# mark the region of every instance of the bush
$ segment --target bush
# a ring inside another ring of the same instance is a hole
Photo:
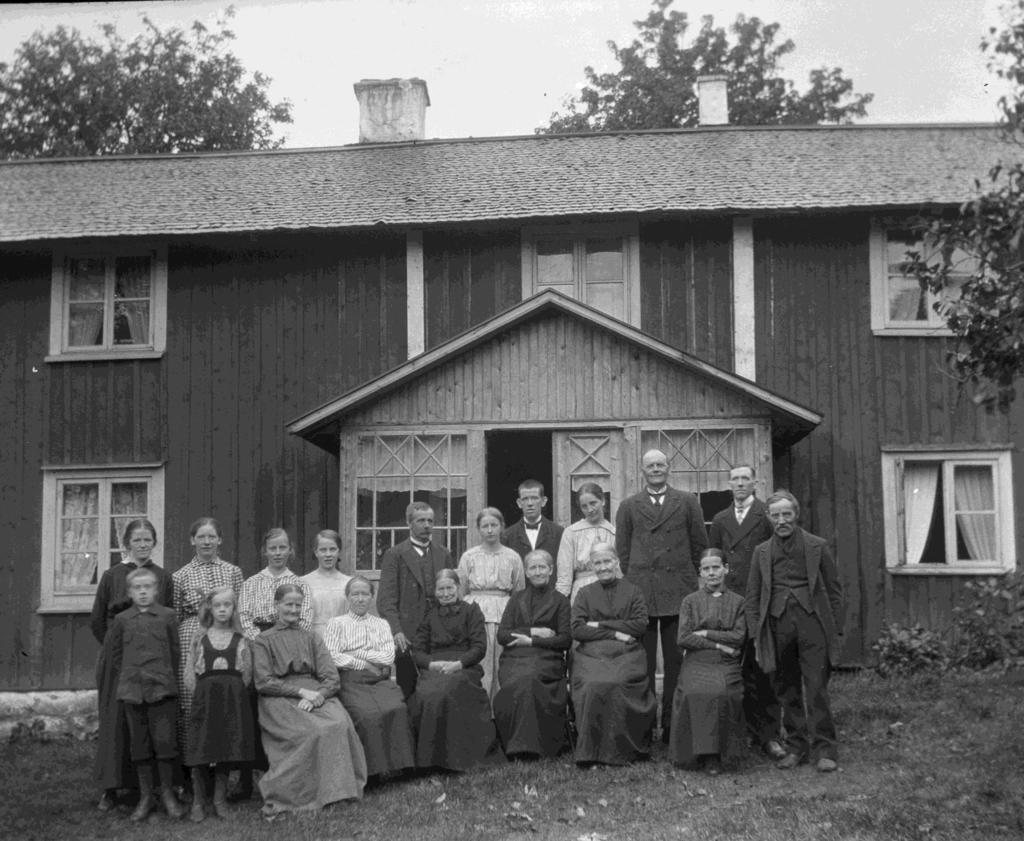
[[[993,577],[967,582],[964,586],[963,600],[953,609],[955,638],[953,661],[955,665],[973,669],[980,669],[996,665],[1005,670],[1024,665],[1024,573],[1015,572],[1001,577]]]
[[[878,656],[876,668],[881,676],[907,676],[930,672],[938,672],[944,670],[949,664],[948,646],[941,636],[918,625],[909,627],[893,623],[884,628],[882,634],[873,647]]]

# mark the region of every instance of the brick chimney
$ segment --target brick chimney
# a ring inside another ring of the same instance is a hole
[[[698,76],[696,84],[699,109],[699,126],[729,125],[728,106],[727,74],[714,74]]]
[[[395,78],[383,80],[364,79],[354,84],[354,90],[360,106],[359,143],[378,143],[420,140],[425,138],[425,110],[430,103],[426,82],[418,78],[400,79]]]

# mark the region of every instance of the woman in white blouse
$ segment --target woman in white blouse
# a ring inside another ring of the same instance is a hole
[[[328,620],[323,633],[324,641],[338,670],[341,684],[339,698],[351,717],[364,748],[369,776],[391,776],[415,765],[413,742],[407,708],[401,691],[391,679],[395,655],[393,636],[387,621],[368,613],[373,599],[372,585],[365,577],[357,575],[347,581],[345,593],[348,606],[348,613]]]
[[[590,558],[592,547],[599,543],[615,544],[615,526],[605,518],[604,505],[605,496],[602,488],[594,482],[583,483],[577,492],[577,501],[584,518],[574,523],[564,530],[558,554],[556,588],[574,604],[579,589],[597,580]]]
[[[322,636],[329,620],[345,614],[348,608],[346,600],[346,588],[351,578],[337,568],[338,561],[341,550],[341,538],[337,531],[327,529],[320,531],[316,536],[313,553],[318,564],[317,569],[301,577],[310,597],[313,615],[312,620],[312,631]]]

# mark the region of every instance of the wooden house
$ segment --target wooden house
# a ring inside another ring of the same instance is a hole
[[[225,527],[224,555],[251,574],[260,567],[259,536],[272,525],[288,528],[299,548],[296,571],[313,568],[309,543],[318,529],[336,526],[344,537],[344,565],[374,575],[382,549],[404,536],[403,508],[414,498],[434,504],[438,536],[457,553],[473,540],[472,515],[487,503],[514,513],[515,484],[526,476],[544,481],[556,520],[572,520],[572,489],[585,480],[602,482],[613,509],[638,486],[640,454],[655,444],[671,456],[672,483],[698,493],[707,518],[726,505],[729,467],[754,464],[760,496],[785,485],[801,500],[805,526],[832,542],[847,595],[846,662],[862,663],[886,620],[944,627],[963,581],[1015,568],[1024,532],[1015,522],[1013,497],[1023,498],[1022,409],[990,417],[961,395],[942,365],[951,344],[927,297],[899,274],[911,218],[922,209],[955,207],[1002,151],[997,130],[984,126],[710,127],[594,135],[422,140],[425,84],[394,80],[362,87],[364,142],[336,148],[0,163],[0,483],[0,689],[81,688],[92,685],[95,652],[86,617],[99,573],[118,560],[117,530],[132,515],[145,514],[158,525],[162,563],[174,570],[191,559],[187,527],[198,515],[215,515]],[[412,103],[408,121],[372,120],[374,107],[402,109]]]

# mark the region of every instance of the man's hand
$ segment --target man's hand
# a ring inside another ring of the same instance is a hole
[[[400,631],[394,635],[394,642],[397,650],[402,654],[406,653],[410,646],[410,642],[403,632]]]

